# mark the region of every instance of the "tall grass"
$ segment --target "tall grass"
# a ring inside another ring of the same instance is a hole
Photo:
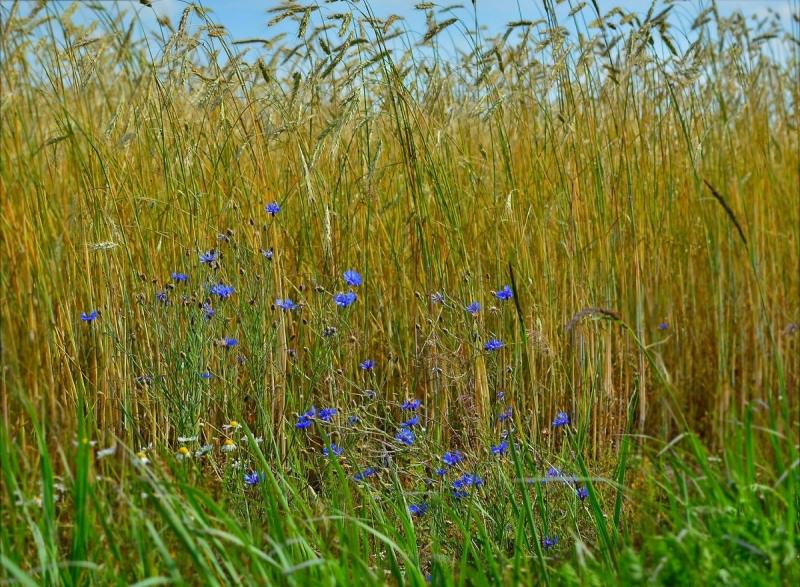
[[[796,25],[721,17],[715,4],[697,11],[667,3],[633,14],[582,3],[561,23],[557,6],[545,0],[541,19],[522,17],[502,31],[483,31],[469,11],[423,3],[428,32],[412,32],[401,18],[378,19],[367,2],[266,5],[271,26],[293,23],[294,39],[265,28],[264,39],[233,39],[199,5],[187,5],[178,23],[161,21],[159,35],[142,38],[136,20],[103,3],[86,6],[14,2],[0,6],[2,254],[2,379],[0,565],[8,582],[28,584],[426,584],[786,583],[798,577],[798,492],[800,233]],[[468,455],[461,471],[479,473],[485,484],[460,501],[450,494],[454,471],[439,478],[440,456],[452,448]],[[422,428],[409,448],[393,439],[408,398],[419,398]],[[332,301],[350,267],[364,275],[355,305],[341,310]],[[335,422],[298,431],[294,422],[312,406],[337,406]],[[214,282],[234,286],[233,297],[212,301],[216,316],[206,321],[201,309]],[[340,459],[320,455],[333,441],[346,450]],[[202,267],[197,254],[214,249],[220,259]],[[273,301],[289,297],[301,307],[282,312]],[[503,303],[493,293],[512,285],[514,298]],[[500,352],[483,351],[489,338],[504,340]],[[412,517],[408,505],[428,504],[425,516]],[[352,478],[368,466],[378,472],[360,483]],[[571,420],[565,428],[550,424],[562,410]],[[247,471],[263,475],[253,487],[241,480]],[[95,308],[100,317],[88,324],[79,315]],[[464,309],[473,300],[482,305],[475,317]],[[789,48],[779,59],[772,52],[779,41]],[[358,368],[367,357],[377,362],[373,371]],[[282,207],[273,217],[264,210],[269,201]],[[507,441],[502,458],[488,448]],[[226,438],[237,450],[220,452]]]

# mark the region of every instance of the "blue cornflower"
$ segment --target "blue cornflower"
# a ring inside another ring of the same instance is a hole
[[[498,415],[498,421],[502,423],[512,418],[512,407],[508,406],[505,411]]]
[[[442,477],[446,475],[447,471],[447,469],[443,468],[438,468],[435,470],[435,474],[438,476]]]
[[[559,412],[554,420],[552,424],[555,429],[560,427],[569,425],[570,421],[569,415],[565,412]]]
[[[298,429],[306,429],[313,425],[313,420],[304,416],[300,416],[295,426]]]
[[[202,264],[211,264],[217,261],[219,257],[218,252],[213,249],[199,254],[199,259]]]
[[[505,392],[501,391],[497,391],[496,394],[496,400],[499,402],[503,401],[505,398]]]
[[[89,312],[88,313],[84,312],[81,313],[81,319],[82,321],[90,323],[97,319],[98,315],[98,311],[97,310],[93,310]]]
[[[270,214],[273,217],[279,213],[281,209],[280,205],[276,202],[272,202],[268,204],[267,204],[265,208],[266,212]]]
[[[583,501],[588,497],[589,493],[587,487],[583,486],[576,489],[576,494],[578,498],[582,501]]]
[[[333,416],[337,414],[337,408],[333,407],[328,408],[323,408],[319,410],[319,419],[325,422],[329,422],[332,420]]]
[[[289,298],[283,299],[279,298],[275,300],[275,306],[285,311],[291,311],[299,307]]]
[[[205,371],[207,372],[202,372],[198,375],[203,379],[206,380],[210,380],[213,376],[211,372]]]
[[[378,471],[372,467],[368,467],[362,471],[355,474],[354,477],[354,481],[362,481],[370,477],[375,475]]]
[[[374,360],[370,359],[367,359],[362,362],[359,365],[362,370],[369,371],[373,369],[375,364]]]
[[[254,472],[244,473],[244,481],[248,486],[253,486],[258,484],[264,480],[264,475],[260,473],[253,471]]]
[[[504,344],[501,340],[497,339],[490,339],[484,346],[485,351],[496,351],[503,348]]]
[[[355,287],[361,286],[363,281],[360,273],[354,270],[350,269],[344,272],[343,277],[346,284],[350,286]]]
[[[467,488],[472,487],[478,488],[484,484],[482,478],[476,475],[466,473],[452,482],[453,495],[458,499],[460,499],[468,496]]]
[[[662,322],[657,326],[658,330],[663,331],[667,330],[669,328],[669,324],[666,322]]]
[[[268,248],[270,249],[262,249],[261,252],[264,257],[268,260],[272,260],[274,255],[274,251],[273,247]]]
[[[238,345],[238,340],[235,338],[230,337],[227,337],[223,338],[223,344],[226,348],[230,348],[234,347]]]
[[[354,415],[351,415],[348,419],[348,424],[352,426],[354,426],[360,422],[358,421],[360,421],[358,417]]]
[[[558,478],[562,476],[562,474],[560,470],[552,466],[550,468],[549,466],[547,473],[547,477],[552,478]]]
[[[474,301],[467,306],[466,307],[466,311],[473,315],[477,315],[480,311],[481,307],[479,303],[480,302]]]
[[[206,319],[209,320],[214,317],[215,313],[215,311],[212,306],[208,303],[204,303],[201,308]]]
[[[357,299],[357,295],[353,292],[340,292],[335,295],[334,298],[336,305],[342,308],[346,308],[353,304]]]
[[[212,295],[216,295],[222,299],[227,299],[235,292],[235,288],[231,286],[220,283],[210,286],[209,290]]]
[[[166,304],[168,300],[168,296],[166,292],[167,291],[158,291],[155,296],[157,300],[158,301],[163,304]]]
[[[173,272],[171,275],[172,280],[176,282],[186,282],[188,279],[188,275],[184,273],[180,272]]]
[[[409,428],[415,426],[419,423],[419,416],[415,415],[415,416],[406,421],[402,423],[401,422],[401,427],[405,428]]]
[[[409,505],[408,509],[411,514],[415,516],[420,517],[424,516],[427,511],[429,507],[427,503],[421,502],[423,503]]]
[[[416,438],[413,432],[407,428],[403,428],[399,431],[398,431],[395,437],[396,440],[410,447],[415,442]]]
[[[442,460],[444,463],[450,467],[452,467],[458,464],[464,460],[464,457],[461,451],[448,451],[443,455]]]
[[[421,404],[421,400],[415,399],[407,400],[400,406],[402,410],[410,411],[414,411],[419,408]]]
[[[504,440],[496,446],[491,446],[491,453],[497,456],[502,456],[507,450],[509,446],[508,442]]]
[[[496,298],[502,301],[506,301],[513,298],[513,292],[509,285],[505,285],[504,287],[495,293]]]
[[[433,304],[440,304],[444,303],[445,299],[445,297],[443,293],[439,292],[435,292],[430,295],[430,299]]]
[[[548,537],[544,537],[542,541],[542,545],[545,549],[549,549],[554,547],[558,544],[559,540],[558,536],[552,536]]]
[[[342,456],[344,449],[331,442],[330,448],[326,446],[322,448],[322,453],[325,457],[329,457],[331,453],[332,454],[337,457]]]

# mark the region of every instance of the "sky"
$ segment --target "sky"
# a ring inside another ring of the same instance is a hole
[[[272,17],[268,10],[279,5],[279,0],[193,0],[210,10],[211,20],[224,27],[233,40],[252,38],[269,38],[282,31],[293,37],[297,32],[297,23],[288,19],[277,26],[268,27],[267,23]],[[508,22],[522,19],[535,20],[543,17],[542,0],[476,0],[475,9],[478,21],[487,35],[503,32]],[[716,0],[722,16],[727,16],[739,10],[746,18],[763,18],[772,11],[780,17],[783,27],[800,36],[800,25],[792,22],[791,15],[800,13],[800,0]],[[107,6],[122,7],[137,13],[141,24],[140,33],[156,31],[158,27],[157,20],[159,16],[168,16],[173,23],[178,21],[189,0],[150,0],[151,7],[144,6],[137,0],[93,0]],[[427,29],[424,13],[413,7],[422,0],[369,0],[369,4],[379,18],[394,14],[403,17],[402,25],[411,32],[413,38],[421,38]],[[701,10],[710,5],[711,0],[672,0],[676,5],[671,14],[672,23],[687,28]],[[617,5],[627,11],[646,12],[650,5],[650,0],[596,0],[602,14]],[[471,0],[439,0],[434,3],[442,7],[460,3],[465,7],[454,12],[453,16],[459,16],[472,25],[474,21]],[[569,24],[567,16],[571,6],[579,4],[582,0],[556,0],[560,23]],[[466,49],[467,42],[455,26],[445,32],[453,48]],[[91,18],[92,12],[87,6],[92,3],[86,0],[77,18]],[[581,12],[587,23],[594,18],[591,6]],[[302,0],[305,5],[314,1],[330,10],[332,6],[323,0]],[[67,7],[69,2],[62,0],[52,4],[56,11]],[[662,0],[658,0],[657,12],[668,5]],[[774,42],[775,49],[786,53],[786,47]],[[12,0],[0,0],[0,6],[7,8]],[[437,20],[443,20],[451,16],[439,14]],[[32,0],[22,0],[23,4],[33,5]]]
[[[212,10],[216,21],[227,28],[233,38],[263,36],[267,31],[266,23],[271,17],[266,11],[280,4],[277,0],[198,0],[202,5]],[[524,18],[537,18],[543,15],[542,0],[475,0],[479,22],[492,31],[502,30],[507,22]],[[769,8],[778,13],[788,28],[791,12],[797,13],[800,6],[799,0],[717,0],[720,11],[724,17],[738,10],[746,17],[767,15]],[[421,0],[371,0],[370,5],[380,18],[393,13],[405,17],[408,27],[422,34],[426,31],[423,14],[413,8]],[[605,12],[618,5],[628,11],[646,12],[650,4],[649,0],[597,0],[601,12]],[[186,3],[182,0],[152,0],[152,8],[156,13],[169,16],[174,19],[178,18]],[[684,0],[678,2],[674,11],[689,19],[704,7],[710,5],[710,0]],[[569,6],[578,4],[579,0],[567,0],[556,6],[566,15],[570,10]],[[440,0],[435,3],[442,7],[460,3],[455,0]],[[471,15],[471,0],[460,0],[466,9],[465,14]],[[142,12],[151,10],[141,6]]]

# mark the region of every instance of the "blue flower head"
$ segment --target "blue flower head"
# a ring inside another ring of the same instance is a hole
[[[226,337],[224,338],[223,339],[223,346],[227,348],[231,348],[237,346],[239,341],[235,338],[230,337]]]
[[[498,421],[502,423],[508,420],[512,419],[512,407],[508,406],[505,411],[498,415]]]
[[[188,280],[188,275],[184,273],[180,272],[173,272],[171,275],[172,280],[176,282],[176,283],[185,282]]]
[[[501,340],[497,339],[490,339],[484,346],[484,350],[491,352],[499,350],[503,348],[504,344]]]
[[[367,359],[362,362],[359,365],[362,370],[369,371],[373,369],[375,365],[375,362],[371,359]]]
[[[473,315],[477,315],[480,311],[481,307],[479,303],[480,302],[474,301],[467,306],[466,307],[466,311]]]
[[[199,254],[199,257],[201,264],[212,264],[218,260],[219,256],[218,252],[213,249]]]
[[[497,456],[503,456],[507,450],[509,446],[508,441],[504,441],[495,446],[491,446],[491,453]]]
[[[335,295],[334,298],[336,305],[342,308],[346,308],[353,304],[357,299],[357,295],[353,292],[340,292]]]
[[[337,408],[333,407],[328,408],[323,408],[319,410],[319,419],[325,422],[329,422],[332,420],[333,416],[337,414]]]
[[[554,547],[558,544],[559,538],[556,536],[551,536],[547,537],[544,537],[542,541],[542,546],[546,549],[550,549]]]
[[[444,303],[445,299],[444,293],[440,292],[435,292],[430,295],[430,297],[431,303],[436,304],[440,304]]]
[[[495,294],[496,298],[502,301],[506,301],[513,298],[513,292],[509,285],[505,285],[502,289],[498,290]]]
[[[166,292],[167,291],[159,291],[160,292],[157,292],[155,298],[156,296],[157,301],[163,304],[166,304],[168,300],[168,296]]]
[[[285,311],[290,311],[295,310],[298,306],[289,298],[283,299],[279,298],[275,300],[275,306]]]
[[[350,426],[354,426],[358,424],[360,420],[357,416],[353,415],[350,415],[348,419],[348,423]]]
[[[476,475],[466,473],[452,482],[453,496],[459,499],[461,499],[469,496],[468,488],[473,487],[477,488],[483,486],[483,479]]]
[[[281,209],[280,205],[276,202],[272,202],[268,204],[267,204],[265,208],[266,212],[270,214],[270,216],[274,217],[275,216],[279,213]]]
[[[306,429],[313,425],[313,421],[312,419],[301,416],[298,420],[295,426],[298,429]]]
[[[583,486],[576,489],[576,494],[579,500],[583,501],[588,497],[589,493],[587,487]]]
[[[663,331],[667,330],[669,328],[669,324],[665,321],[659,324],[657,328],[659,329],[657,330]]]
[[[419,408],[421,404],[421,400],[417,399],[410,399],[412,400],[407,400],[401,405],[401,409],[407,411],[414,411]]]
[[[337,457],[342,456],[344,449],[331,442],[330,448],[326,446],[322,448],[322,453],[325,457],[329,457],[332,454]]]
[[[446,475],[447,471],[447,469],[443,468],[438,468],[434,471],[436,475],[440,477],[444,477]]]
[[[360,273],[352,269],[350,269],[344,272],[343,277],[346,284],[352,287],[357,287],[361,286],[363,281]]]
[[[261,253],[266,259],[271,261],[273,259],[274,255],[274,251],[273,247],[268,248],[270,249],[262,249]]]
[[[201,308],[206,319],[209,320],[214,317],[215,313],[215,311],[212,306],[208,303],[204,303]]]
[[[455,466],[464,460],[464,457],[461,451],[448,451],[443,455],[442,460],[449,468]]]
[[[88,323],[91,323],[98,318],[98,312],[97,310],[93,310],[89,312],[88,313],[84,312],[81,313],[81,320]]]
[[[562,411],[557,414],[552,424],[554,428],[557,428],[569,425],[570,421],[569,415],[565,412]]]
[[[212,295],[216,295],[222,299],[228,299],[235,292],[235,288],[231,286],[220,283],[210,286],[209,291]]]
[[[552,478],[558,478],[562,476],[562,474],[560,470],[552,466],[550,468],[549,466],[547,473],[547,477]]]
[[[411,418],[405,422],[401,423],[401,427],[406,428],[410,428],[417,425],[419,422],[419,417],[420,416],[416,415]]]
[[[205,371],[206,372],[202,372],[199,374],[200,378],[204,379],[205,380],[210,380],[213,376],[211,372]]]
[[[260,473],[253,471],[254,472],[245,473],[244,478],[244,483],[250,486],[253,486],[258,484],[264,480],[264,475]]]
[[[377,470],[372,467],[368,467],[362,471],[355,474],[353,479],[356,481],[362,481],[368,478],[377,474]]]
[[[416,439],[415,435],[411,430],[406,428],[402,428],[401,430],[396,433],[395,439],[399,442],[408,446],[413,445]]]
[[[428,509],[428,504],[423,502],[422,503],[409,505],[408,509],[411,514],[415,516],[420,517],[424,516]]]

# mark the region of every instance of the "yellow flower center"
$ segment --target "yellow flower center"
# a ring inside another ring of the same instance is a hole
[[[228,446],[234,445],[234,443],[232,439],[226,439],[224,442],[225,445]]]
[[[189,450],[187,447],[183,446],[181,446],[178,450],[179,453],[183,455],[188,455],[190,451]]]

